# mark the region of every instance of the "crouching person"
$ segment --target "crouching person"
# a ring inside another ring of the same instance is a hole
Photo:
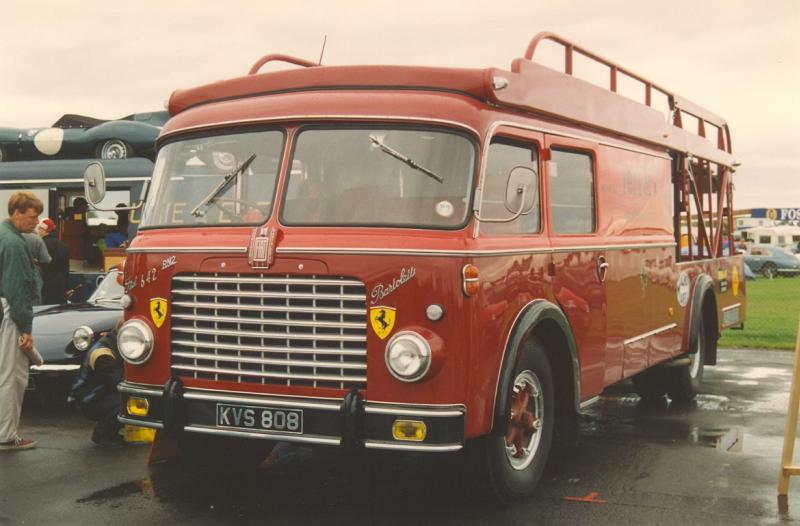
[[[124,438],[119,434],[123,426],[117,419],[120,398],[117,387],[123,376],[123,362],[117,349],[117,332],[122,322],[121,318],[112,332],[103,335],[86,353],[78,376],[71,389],[69,400],[76,405],[87,418],[97,422],[91,438],[95,445],[102,447],[119,447],[124,445]]]

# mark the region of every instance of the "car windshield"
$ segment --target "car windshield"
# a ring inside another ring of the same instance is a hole
[[[468,212],[468,203],[475,162],[475,146],[467,137],[453,132],[414,128],[382,128],[312,128],[301,131],[296,139],[281,217],[282,223],[292,225],[407,226],[411,227],[458,228],[465,223]]]
[[[234,224],[262,224],[271,213],[285,134],[277,129],[188,139],[169,143],[161,149],[155,164],[151,193],[142,216],[141,227],[187,226],[198,225],[214,226]],[[230,182],[223,185],[227,176]]]
[[[88,300],[89,303],[108,302],[118,302],[124,293],[123,286],[117,282],[118,270],[113,270],[107,273]]]

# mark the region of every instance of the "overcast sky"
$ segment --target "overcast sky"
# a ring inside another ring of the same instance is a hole
[[[609,58],[725,118],[730,126],[735,157],[742,163],[735,176],[735,207],[800,207],[800,132],[800,0],[546,1],[397,0],[257,1],[109,1],[5,0],[2,7],[3,48],[0,52],[0,127],[48,127],[66,112],[110,119],[137,112],[159,110],[173,90],[245,74],[262,54],[283,53],[318,60],[324,35],[328,37],[323,64],[404,64],[467,67],[510,67],[512,59],[522,56],[531,37],[541,30],[552,31]]]

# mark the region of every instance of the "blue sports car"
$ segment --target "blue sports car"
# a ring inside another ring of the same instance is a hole
[[[110,159],[121,159],[135,157],[146,157],[153,161],[155,140],[168,116],[166,112],[152,112],[135,114],[116,120],[107,121],[76,115],[65,115],[49,128],[18,129],[14,128],[0,128],[0,162],[57,159],[83,159],[87,158]]]
[[[744,255],[745,262],[754,272],[770,279],[779,276],[795,276],[800,274],[800,261],[796,258],[786,253],[782,247],[767,245],[754,245],[748,247]]]
[[[45,375],[72,375],[79,369],[84,351],[90,347],[102,333],[110,331],[122,313],[121,298],[124,290],[117,278],[119,272],[113,269],[103,277],[96,290],[86,302],[61,305],[38,306],[34,308],[33,335],[35,346],[44,359],[44,365],[30,367],[34,379]]]

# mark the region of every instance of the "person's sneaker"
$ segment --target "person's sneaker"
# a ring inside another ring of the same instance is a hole
[[[4,442],[0,443],[0,450],[21,450],[32,449],[36,447],[37,441],[28,439],[18,438],[12,441]]]

